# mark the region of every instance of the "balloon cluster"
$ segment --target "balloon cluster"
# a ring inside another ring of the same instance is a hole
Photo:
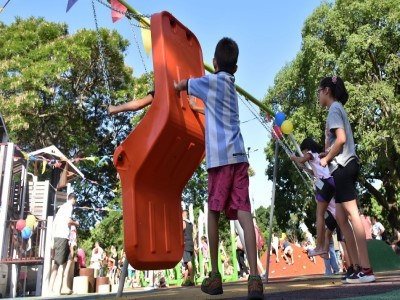
[[[291,121],[290,120],[286,120],[286,115],[282,112],[278,112],[275,116],[275,124],[276,124],[273,128],[275,132],[276,136],[273,137],[279,139],[282,137],[282,133],[287,134],[288,134],[292,133],[293,129],[293,125]]]
[[[36,226],[37,221],[35,216],[33,215],[28,215],[26,219],[27,220],[22,219],[18,220],[16,224],[16,227],[21,233],[22,238],[26,240],[30,238],[32,234],[33,230]]]

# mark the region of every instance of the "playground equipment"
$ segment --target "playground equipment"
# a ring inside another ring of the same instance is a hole
[[[204,119],[190,109],[185,93],[178,97],[172,84],[176,80],[204,75],[201,47],[195,35],[168,12],[163,12],[152,15],[151,22],[155,86],[155,97],[149,110],[139,125],[116,150],[114,156],[114,163],[121,178],[123,203],[124,227],[130,229],[125,231],[124,237],[126,254],[131,264],[137,269],[172,269],[182,258],[183,250],[183,235],[177,233],[182,232],[181,209],[181,195],[183,188],[204,157]]]

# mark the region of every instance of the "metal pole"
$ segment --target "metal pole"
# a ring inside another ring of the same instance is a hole
[[[266,268],[266,275],[265,273],[266,282],[268,283],[269,276],[270,254],[271,247],[272,233],[273,218],[274,212],[275,197],[276,189],[277,172],[278,168],[278,164],[279,144],[277,140],[275,143],[274,168],[273,171],[273,180],[272,193],[270,209],[269,231],[268,242]]]
[[[127,274],[128,264],[128,260],[126,256],[125,257],[125,258],[121,272],[121,276],[119,282],[118,290],[117,295],[117,297],[122,297],[125,281]]]

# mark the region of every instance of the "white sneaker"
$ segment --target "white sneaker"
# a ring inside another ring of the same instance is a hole
[[[349,283],[366,283],[375,282],[376,280],[376,278],[373,273],[372,269],[371,268],[369,269],[362,269],[364,270],[357,273],[355,273],[351,276],[346,279],[346,282]]]

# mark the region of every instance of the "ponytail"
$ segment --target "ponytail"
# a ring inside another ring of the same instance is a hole
[[[331,92],[333,97],[338,101],[342,103],[342,105],[345,105],[348,100],[349,95],[345,87],[344,81],[340,77],[334,76],[332,77],[325,77],[325,78],[321,80],[320,85],[321,88],[325,88],[327,87],[329,88]]]

